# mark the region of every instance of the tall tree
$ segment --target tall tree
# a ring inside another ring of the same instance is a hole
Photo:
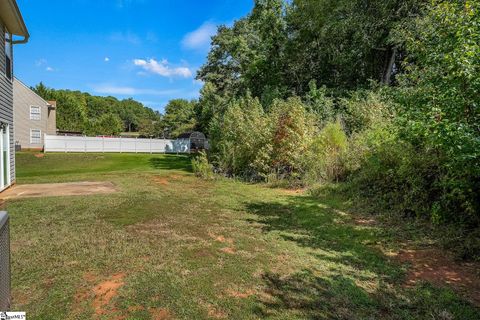
[[[165,108],[165,113],[162,120],[162,125],[164,129],[166,136],[174,138],[183,133],[194,130],[197,124],[195,116],[195,109],[196,101],[193,100],[191,101],[183,99],[174,99],[169,102]]]

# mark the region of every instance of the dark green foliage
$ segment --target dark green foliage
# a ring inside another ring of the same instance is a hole
[[[116,135],[124,131],[132,132],[138,131],[147,123],[158,123],[161,115],[157,112],[132,99],[119,100],[113,97],[109,97],[93,96],[87,93],[83,93],[79,91],[63,90],[57,90],[46,87],[41,81],[36,87],[32,88],[36,93],[46,100],[57,100],[57,128],[61,130],[76,131],[83,132],[84,134],[103,135]],[[148,136],[159,136],[158,131],[152,131],[148,132]]]
[[[89,127],[86,131],[86,135],[111,135],[113,136],[118,135],[124,130],[124,125],[122,121],[118,115],[111,113],[105,113],[95,119],[89,122]]]
[[[181,134],[186,132],[193,131],[197,124],[195,117],[195,113],[196,101],[190,101],[183,99],[174,99],[169,102],[165,108],[165,113],[162,119],[161,126],[163,129],[165,136],[168,137],[175,138]]]
[[[192,169],[196,176],[206,180],[210,180],[215,178],[214,177],[213,167],[209,162],[206,154],[203,150],[199,154],[192,158]]]

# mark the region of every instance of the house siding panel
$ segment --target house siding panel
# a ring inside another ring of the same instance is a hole
[[[5,72],[6,72],[5,57],[5,28],[1,20],[0,22],[0,121],[9,124],[10,132],[10,159],[11,169],[10,167],[11,182],[15,181],[15,154],[14,143],[13,106],[13,85],[10,79],[7,78]]]
[[[15,143],[19,144],[22,149],[39,149],[43,148],[44,142],[44,134],[56,135],[55,120],[55,111],[49,113],[48,108],[48,102],[43,99],[24,84],[17,79],[15,79],[13,84],[14,100],[14,112],[15,134]],[[37,129],[41,130],[41,144],[34,144],[30,143],[30,129]],[[30,120],[30,106],[40,106],[41,114],[40,120]]]

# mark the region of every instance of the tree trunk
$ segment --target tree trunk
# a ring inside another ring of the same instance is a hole
[[[391,83],[391,77],[393,72],[393,68],[395,63],[395,60],[397,52],[397,48],[395,47],[394,46],[391,50],[391,53],[390,58],[386,67],[386,69],[383,77],[383,81],[382,81],[384,85],[388,85],[388,87]]]

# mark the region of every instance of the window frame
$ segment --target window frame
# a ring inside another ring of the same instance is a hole
[[[3,52],[5,59],[5,67],[4,74],[6,78],[13,82],[13,48],[12,41],[13,37],[11,33],[7,30],[5,29],[1,31],[4,32],[4,52]]]
[[[35,105],[30,105],[30,120],[37,121],[41,121],[42,117],[41,112],[41,106]],[[35,108],[39,110],[39,112],[34,114],[34,115],[38,115],[38,118],[32,117],[32,110],[35,109]]]
[[[30,144],[42,144],[42,139],[41,141],[42,135],[42,130],[40,129],[32,129],[31,127],[30,132]],[[33,140],[36,139],[37,139],[35,136],[35,138],[33,137],[33,133],[34,131],[38,131],[38,137],[38,142],[36,142],[37,140]]]

